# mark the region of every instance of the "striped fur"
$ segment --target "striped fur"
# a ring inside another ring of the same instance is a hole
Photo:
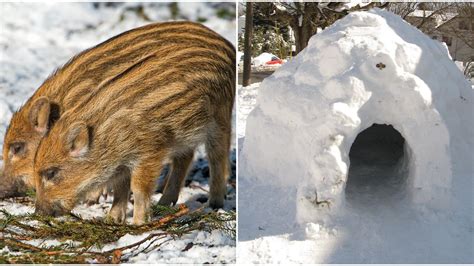
[[[222,207],[224,199],[228,169],[228,155],[230,144],[232,108],[235,96],[235,51],[232,45],[219,35],[199,24],[184,22],[175,22],[151,25],[120,35],[74,58],[69,71],[80,73],[69,79],[46,81],[52,84],[59,82],[70,89],[77,84],[87,84],[81,91],[86,92],[88,87],[91,92],[70,94],[63,97],[64,104],[76,101],[81,102],[63,113],[60,118],[41,141],[35,157],[34,173],[37,191],[37,212],[56,215],[69,211],[88,192],[96,186],[111,185],[114,189],[114,201],[110,214],[118,222],[124,222],[130,187],[134,194],[134,223],[143,223],[146,218],[150,197],[155,188],[155,183],[165,161],[171,161],[172,165],[160,204],[167,205],[176,203],[182,184],[196,147],[200,144],[205,144],[209,159],[211,174],[210,206]],[[134,31],[146,32],[141,35]]]
[[[174,44],[178,41],[183,46],[209,48],[222,51],[227,57],[231,57],[234,52],[232,47],[228,45],[222,46],[223,41],[218,35],[200,24],[185,22],[164,23],[152,24],[125,32],[81,53],[74,57],[61,68],[55,71],[40,87],[19,111],[14,114],[5,135],[3,151],[4,165],[3,178],[0,179],[0,197],[21,195],[29,188],[33,188],[34,184],[32,176],[33,166],[33,157],[40,140],[43,136],[43,132],[38,132],[36,122],[31,119],[33,113],[38,111],[35,106],[44,99],[48,100],[54,112],[47,123],[50,128],[60,114],[70,109],[90,101],[94,97],[102,98],[109,93],[105,91],[110,88],[109,84],[118,80],[121,76],[133,70],[146,60],[154,56],[166,56],[176,48]],[[18,154],[13,154],[11,147],[18,143],[23,143],[24,151]],[[164,70],[173,66],[163,64]],[[156,53],[158,48],[163,53]]]

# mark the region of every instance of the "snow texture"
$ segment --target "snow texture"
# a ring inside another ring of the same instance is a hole
[[[473,213],[472,209],[473,173],[474,100],[472,87],[449,57],[447,46],[430,38],[395,15],[379,9],[374,9],[368,12],[354,12],[310,39],[308,47],[262,82],[258,89],[257,104],[248,117],[244,141],[239,130],[239,136],[244,142],[239,157],[239,189],[246,192],[239,194],[239,244],[238,257],[240,262],[385,263],[427,262],[432,263],[461,262],[473,262]],[[242,89],[247,96],[253,93],[251,89]],[[248,110],[251,104],[239,103]],[[255,100],[248,96],[247,103]]]
[[[273,57],[277,57],[274,54],[268,53],[265,52],[254,58],[253,59],[253,65],[256,67],[265,65],[267,62],[271,61]]]
[[[10,121],[11,116],[33,93],[50,74],[77,53],[124,31],[156,21],[169,21],[173,19],[167,3],[144,3],[100,4],[96,7],[91,3],[0,3],[0,146],[2,146],[5,131]],[[204,232],[195,232],[176,240],[166,239],[167,243],[161,250],[139,255],[130,260],[135,263],[206,263],[235,263],[235,241],[223,233],[215,231],[210,233]],[[179,3],[179,20],[201,21],[206,20],[203,24],[224,36],[235,45],[235,19],[232,17],[225,19],[218,16],[216,11],[223,6],[216,3]],[[209,189],[208,182],[209,171],[204,153],[201,148],[196,155],[196,161],[187,181],[187,186],[182,190],[178,203],[186,203],[191,210],[203,205],[197,200],[205,198]],[[102,199],[100,203],[93,206],[79,205],[72,211],[86,218],[103,217],[111,206],[111,197],[106,200]],[[0,208],[14,214],[32,213],[33,207],[8,201],[0,201]],[[235,190],[230,185],[224,209],[229,210],[235,209]],[[132,240],[146,237],[145,234],[140,236],[125,236],[114,245],[121,246],[130,244]],[[139,5],[143,5],[144,13],[151,21],[146,20],[133,10]],[[188,251],[182,251],[189,242],[196,244]],[[153,202],[158,201],[161,194],[153,196]],[[227,9],[235,12],[233,5],[227,5]],[[128,209],[131,218],[132,204]],[[235,163],[235,150],[232,158]],[[235,140],[231,146],[235,147]]]

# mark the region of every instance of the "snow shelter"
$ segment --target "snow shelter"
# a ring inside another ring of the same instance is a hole
[[[453,154],[460,152],[467,155],[472,144],[472,120],[467,114],[473,114],[473,95],[471,86],[451,59],[446,45],[432,39],[394,14],[379,9],[366,12],[353,12],[311,38],[307,47],[261,83],[255,108],[248,117],[245,138],[240,156],[239,174],[269,185],[296,190],[296,219],[301,222],[312,221],[341,208],[400,203],[422,208],[445,209],[450,207],[454,171],[466,166],[466,162],[452,162]]]

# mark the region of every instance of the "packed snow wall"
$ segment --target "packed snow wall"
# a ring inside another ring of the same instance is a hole
[[[471,87],[452,61],[445,45],[433,40],[395,15],[379,9],[374,9],[368,12],[353,12],[322,32],[312,37],[306,49],[283,66],[261,84],[256,107],[248,117],[245,138],[240,156],[239,174],[273,186],[297,188],[296,219],[301,222],[312,221],[347,205],[348,179],[351,164],[350,151],[358,135],[373,126],[387,126],[393,131],[376,130],[372,137],[388,132],[388,137],[380,137],[378,143],[388,144],[388,153],[397,153],[391,169],[396,176],[396,199],[417,206],[433,209],[448,209],[452,203],[453,172],[467,169],[467,157],[464,162],[456,162],[453,169],[453,155],[458,152],[468,154],[472,143],[473,126],[471,116],[473,109],[473,95]],[[365,192],[355,190],[354,197]],[[363,159],[370,165],[370,156]],[[401,140],[389,139],[399,135]],[[392,151],[398,147],[400,152]]]

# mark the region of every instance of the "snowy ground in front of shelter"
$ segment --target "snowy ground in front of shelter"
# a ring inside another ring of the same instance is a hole
[[[406,205],[396,204],[372,204],[364,207],[342,209],[335,219],[319,223],[297,224],[294,219],[287,219],[295,216],[296,192],[288,189],[284,191],[277,187],[239,175],[239,197],[238,222],[239,226],[237,256],[237,263],[464,263],[473,262],[473,224],[466,218],[448,214],[437,213],[427,208],[422,212]],[[245,140],[246,119],[256,103],[260,83],[254,83],[247,87],[239,86],[239,103],[237,135],[240,153]]]
[[[57,4],[33,3],[0,3],[0,148],[3,143],[3,137],[13,112],[19,108],[41,84],[52,71],[66,62],[71,56],[83,50],[126,30],[152,22],[141,18],[132,10],[139,4],[127,3],[112,7],[101,6],[98,10],[90,3],[63,3]],[[220,231],[211,232],[197,231],[164,244],[161,250],[135,256],[128,262],[141,263],[151,262],[170,263],[235,263],[235,240]],[[179,3],[178,20],[204,21],[205,25],[226,37],[230,42],[235,43],[235,33],[234,4],[224,6],[230,11],[230,16],[224,19],[225,12],[216,12],[223,7],[215,3]],[[202,198],[207,196],[209,172],[204,151],[197,152],[195,164],[186,186],[181,193],[178,203],[186,203],[191,210],[201,207]],[[143,3],[145,15],[153,21],[172,21],[168,3]],[[83,217],[103,217],[111,206],[111,198],[92,206],[80,205],[73,211]],[[4,209],[13,214],[25,214],[33,211],[33,206],[5,201],[0,201],[0,209]],[[230,184],[224,210],[235,210],[236,200],[236,190]],[[124,246],[147,236],[133,236],[125,235],[114,246]],[[194,243],[191,249],[185,250],[186,245],[190,242]],[[156,194],[152,201],[158,201],[161,194]],[[233,163],[235,166],[235,148],[233,152]],[[130,204],[128,209],[130,218],[132,205]],[[235,183],[235,176],[230,181]]]

